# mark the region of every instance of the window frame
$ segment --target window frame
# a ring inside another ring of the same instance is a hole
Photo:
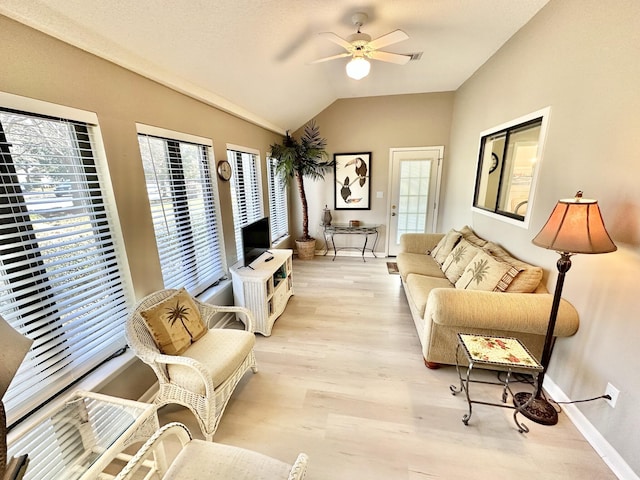
[[[274,245],[284,240],[289,236],[289,223],[288,200],[289,187],[287,182],[278,174],[276,169],[277,159],[268,155],[267,161],[269,199],[269,204],[271,236],[271,243]]]
[[[242,227],[262,218],[265,216],[264,209],[260,154],[258,150],[246,147],[231,144],[227,144],[227,159],[232,166],[231,189],[232,208],[234,224],[234,229],[236,248],[236,262],[243,260],[243,255],[241,231]],[[244,171],[241,179],[239,173],[240,169],[238,163],[238,159],[236,154],[246,155],[250,155],[253,161],[253,172],[254,176],[249,178],[251,182],[256,188],[247,195],[243,188],[247,185]],[[257,203],[257,209],[255,205],[246,203],[246,199],[255,199]],[[244,209],[239,204],[239,199],[243,200]]]
[[[36,198],[30,201],[29,178],[22,180],[15,169],[24,153],[15,153],[26,142],[3,149],[6,181],[1,182],[3,186],[16,185],[6,198],[15,200],[7,206],[16,205],[22,213],[12,219],[27,228],[20,243],[31,242],[29,265],[39,264],[30,274],[39,287],[33,300],[24,305],[24,295],[17,294],[11,269],[2,268],[3,289],[12,291],[2,298],[10,302],[0,313],[19,332],[35,340],[5,398],[8,424],[13,425],[76,383],[125,348],[124,325],[128,312],[136,303],[106,158],[100,127],[95,113],[11,94],[0,92],[0,106],[11,115],[19,115],[67,125],[70,143],[66,148],[73,148],[75,153],[62,157],[71,161],[61,165],[78,172],[73,184],[73,193],[64,195],[73,199],[56,199],[55,188],[51,192],[53,207]],[[100,314],[104,304],[81,303],[82,296],[90,294],[92,286],[91,275],[96,275],[100,269],[101,289],[108,294],[109,317]],[[64,356],[65,361],[56,361],[56,368],[51,371],[51,360],[44,358],[57,350],[47,332],[73,330],[78,333],[65,334],[63,347],[55,358]],[[41,215],[32,217],[28,206],[37,204],[48,212],[46,218]],[[71,203],[66,212],[54,204],[59,201]],[[40,157],[39,167],[52,165],[45,157]],[[109,322],[108,334],[100,333]],[[61,180],[62,174],[50,180],[55,186],[55,179]],[[42,186],[41,196],[49,195]],[[101,259],[97,264],[87,258]],[[82,231],[74,230],[76,223]],[[69,262],[76,262],[71,266],[64,266]],[[72,224],[59,226],[66,221]],[[59,254],[61,248],[69,249]]]
[[[541,168],[551,108],[544,108],[491,128],[480,133],[477,166],[473,196],[472,211],[492,218],[527,229],[532,215],[539,174]],[[540,126],[537,142],[535,163],[532,172],[528,196],[526,213],[521,215],[500,208],[500,201],[505,185],[511,186],[512,177],[505,181],[507,170],[503,168],[504,160],[504,154],[510,146],[509,141],[510,135],[539,122]],[[492,137],[496,137],[503,134],[505,138],[505,144],[503,150],[503,157],[498,156],[496,169],[500,176],[495,198],[491,197],[491,200],[495,200],[495,207],[491,208],[479,205],[480,186],[483,179],[494,171],[491,167],[485,164],[485,149],[486,141]]]
[[[171,259],[168,254],[163,254],[162,249],[158,242],[158,225],[154,217],[154,231],[165,288],[178,288],[184,286],[192,295],[196,296],[219,284],[227,275],[228,269],[224,244],[224,235],[221,216],[219,194],[215,177],[215,160],[213,152],[213,143],[211,139],[158,127],[136,123],[138,139],[143,135],[165,141],[172,149],[168,154],[168,160],[174,166],[166,168],[176,173],[170,174],[168,191],[156,176],[154,180],[158,198],[162,203],[171,202],[177,223],[189,226],[187,237],[173,238],[189,253],[189,257],[206,256],[205,249],[217,246],[218,254],[214,261],[220,268],[209,273],[218,273],[208,277],[202,277],[202,272],[198,268],[198,262],[190,262],[197,267],[176,279],[175,272],[171,271]],[[183,171],[181,153],[174,148],[182,144],[194,145],[202,149],[204,157],[200,159],[206,167],[202,174],[207,180],[198,185],[211,193],[206,200],[210,204],[205,207],[204,215],[211,218],[211,222],[205,230],[214,234],[216,238],[208,243],[201,239],[198,245],[189,247],[188,243],[192,242],[193,234],[192,222],[189,221],[191,214],[198,212],[190,210],[187,198],[190,192],[177,184],[185,181],[178,178]],[[150,207],[154,201],[153,192],[149,191],[149,179],[145,170],[145,180]],[[178,219],[184,217],[182,222]]]

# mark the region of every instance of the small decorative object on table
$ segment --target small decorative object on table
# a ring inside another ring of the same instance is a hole
[[[329,210],[327,205],[325,205],[323,217],[323,221],[322,225],[325,226],[329,226],[331,225],[332,217],[330,210]]]
[[[359,227],[360,225],[360,221],[358,220],[350,220],[349,222],[349,226],[352,227]]]

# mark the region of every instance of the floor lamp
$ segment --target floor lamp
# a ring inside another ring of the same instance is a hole
[[[558,421],[557,411],[546,399],[542,391],[543,380],[549,364],[554,341],[554,332],[565,275],[571,266],[571,256],[575,254],[593,254],[613,252],[617,249],[607,232],[596,200],[582,198],[582,192],[578,191],[574,199],[563,199],[559,201],[543,228],[532,241],[535,245],[555,251],[561,255],[557,263],[558,275],[541,361],[544,371],[539,375],[536,393],[521,392],[514,394],[514,404],[520,408],[523,415],[536,423],[547,425],[555,425]]]
[[[14,330],[0,315],[0,479],[8,478],[4,474],[11,474],[15,477],[14,472],[6,472],[7,466],[6,421],[4,405],[2,401],[6,392],[18,369],[30,348],[33,341]]]

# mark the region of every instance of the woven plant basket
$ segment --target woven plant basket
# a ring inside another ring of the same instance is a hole
[[[310,260],[314,258],[315,252],[315,246],[317,240],[313,239],[308,241],[304,241],[296,240],[297,251],[297,255],[299,259],[304,260]]]

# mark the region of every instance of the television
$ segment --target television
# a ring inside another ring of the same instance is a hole
[[[247,267],[255,260],[270,248],[270,229],[268,217],[265,217],[241,228],[242,243],[244,262],[244,266]]]

